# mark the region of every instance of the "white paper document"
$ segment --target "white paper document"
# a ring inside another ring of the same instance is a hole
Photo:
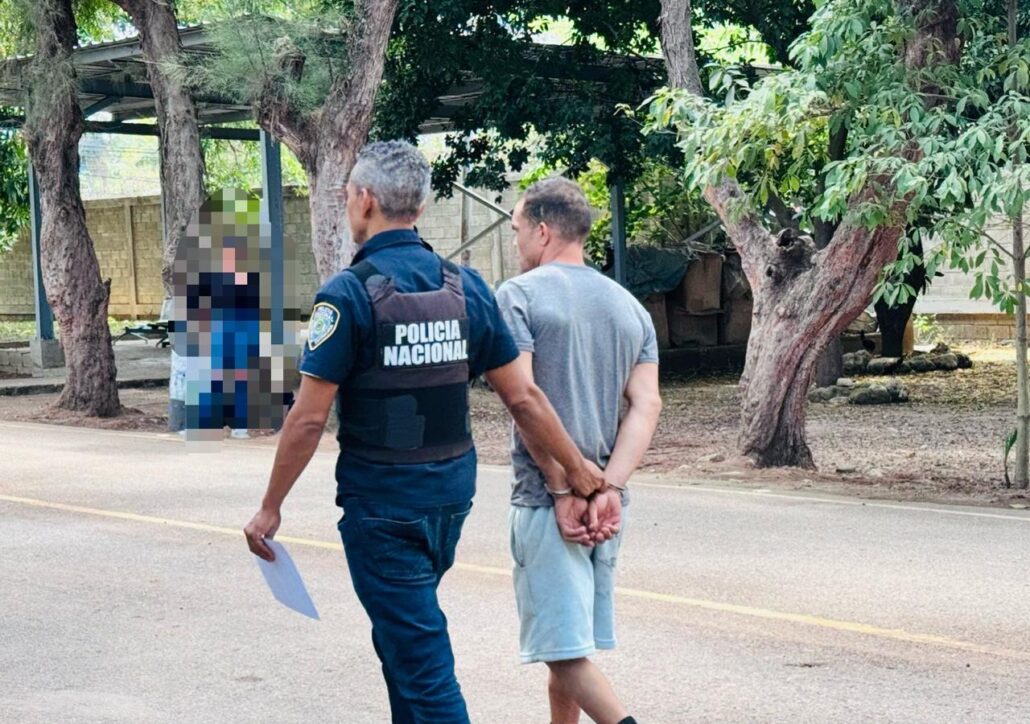
[[[275,560],[271,562],[255,557],[266,581],[275,598],[286,606],[308,617],[319,620],[319,616],[294,563],[282,544],[270,539],[265,539],[265,544],[275,553]]]

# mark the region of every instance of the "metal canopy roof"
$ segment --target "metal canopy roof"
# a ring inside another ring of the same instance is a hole
[[[155,118],[154,100],[138,35],[122,40],[80,47],[73,51],[72,59],[78,75],[80,105],[86,118],[102,110],[112,116],[109,122],[87,121],[86,130],[90,132],[156,135],[157,127],[150,123],[132,123],[140,119]],[[664,74],[664,65],[660,59],[608,56],[587,65],[576,59],[577,49],[565,46],[541,45],[532,49],[526,60],[538,68],[541,75],[560,80],[594,82],[603,85],[612,67],[631,68],[660,77]],[[256,130],[251,129],[215,128],[219,123],[253,120],[253,111],[248,104],[210,93],[196,92],[194,96],[203,135],[244,140],[257,140]],[[482,95],[484,84],[471,70],[465,80],[438,97],[438,106],[420,126],[421,134],[447,130],[453,126],[453,119],[462,107]],[[27,91],[23,71],[30,59],[28,55],[0,61],[0,105],[23,106]],[[213,55],[217,52],[204,25],[180,29],[179,36],[185,52],[193,56]],[[21,118],[0,118],[0,125],[18,125]]]

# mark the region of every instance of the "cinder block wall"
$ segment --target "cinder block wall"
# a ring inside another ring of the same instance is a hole
[[[93,239],[103,278],[111,278],[110,316],[128,318],[154,318],[159,315],[163,292],[160,274],[162,254],[161,214],[159,196],[86,201],[87,224]],[[308,311],[319,284],[311,247],[308,199],[287,190],[284,202],[284,232],[286,247],[294,250],[297,274],[294,284],[304,313]],[[0,319],[31,319],[33,314],[33,289],[31,255],[27,234],[23,234],[10,251],[0,255]],[[473,247],[470,263],[494,286],[518,272],[509,224],[506,220]],[[453,198],[430,202],[418,226],[420,233],[439,253],[446,255],[459,247],[461,242],[461,195],[457,193]],[[497,213],[469,199],[469,239],[497,218]],[[511,210],[518,195],[516,189],[509,189],[498,205]],[[481,191],[480,195],[494,202],[496,193]]]

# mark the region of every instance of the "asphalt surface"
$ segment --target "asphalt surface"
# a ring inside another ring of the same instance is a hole
[[[228,441],[215,453],[187,453],[178,437],[0,422],[0,722],[386,722],[389,712],[364,614],[351,589],[335,526],[331,443],[318,453],[284,507],[283,541],[301,570],[323,619],[311,622],[272,600],[239,532],[260,500],[274,450],[264,441]],[[640,722],[1030,722],[1027,694],[1030,680],[1030,516],[1020,511],[885,503],[701,485],[638,484],[629,510],[617,602],[620,648],[596,658]],[[479,492],[458,552],[458,563],[441,587],[462,684],[474,722],[547,722],[544,667],[518,665],[516,617],[510,579],[505,468],[480,470]]]

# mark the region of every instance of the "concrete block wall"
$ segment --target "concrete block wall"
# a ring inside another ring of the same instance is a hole
[[[23,232],[18,238],[11,249],[0,254],[0,319],[5,317],[15,319],[25,318],[30,319],[34,316],[32,263],[30,243],[27,232]]]
[[[163,250],[163,239],[160,202],[158,198],[150,197],[144,204],[142,200],[131,205],[131,217],[132,239],[135,252],[134,262],[138,303],[142,311],[140,316],[157,317],[164,298],[164,289],[161,277]],[[127,233],[124,240],[128,241]]]
[[[162,240],[160,198],[152,197],[93,200],[85,202],[87,220],[103,278],[111,278],[110,316],[152,318],[159,316],[163,293],[160,274],[162,259]],[[294,250],[296,275],[295,286],[298,302],[306,315],[319,285],[311,247],[308,199],[286,190],[284,202],[284,235],[287,248]],[[31,319],[33,314],[33,288],[30,247],[27,234],[23,234],[11,251],[0,255],[0,319]],[[492,286],[515,274],[517,267],[509,225],[507,221],[472,248],[471,263]],[[459,247],[461,230],[460,193],[449,199],[431,200],[419,225],[420,233],[444,256]],[[469,199],[469,238],[497,218],[497,213]],[[509,189],[499,205],[510,210],[517,197],[517,190]],[[480,195],[493,201],[497,194],[481,190]]]
[[[0,372],[22,375],[31,375],[33,372],[33,365],[29,348],[27,346],[21,347],[0,348]]]
[[[998,312],[981,314],[935,314],[935,321],[943,330],[947,338],[959,341],[968,341],[986,343],[1005,342],[1014,340],[1016,336],[1015,323],[1015,318]]]

